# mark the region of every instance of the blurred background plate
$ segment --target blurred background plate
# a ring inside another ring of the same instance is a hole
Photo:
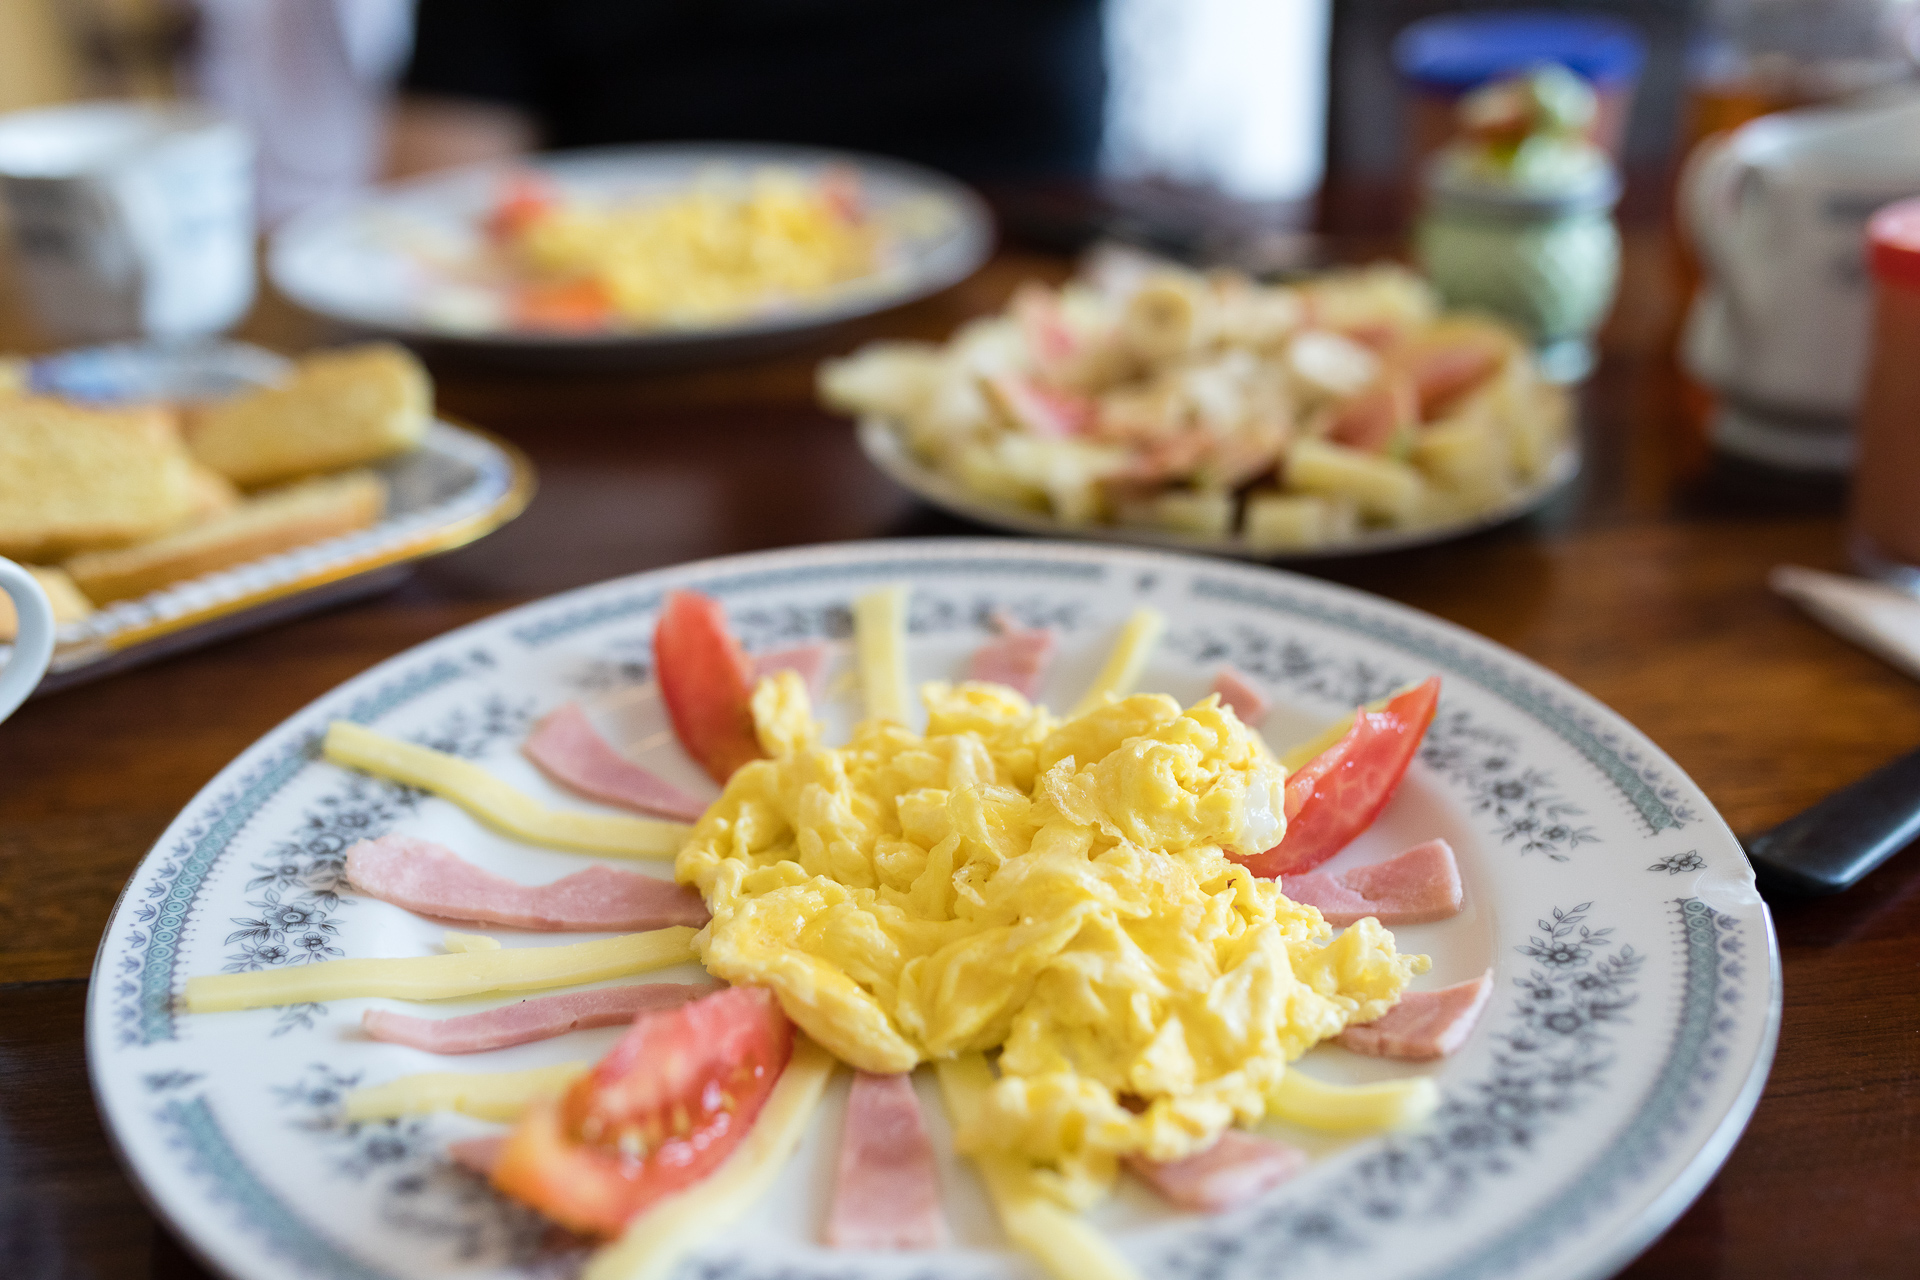
[[[442,419],[433,422],[419,448],[373,465],[388,484],[388,514],[371,527],[167,586],[138,598],[115,603],[60,630],[53,662],[37,693],[41,694],[392,586],[405,576],[412,561],[465,545],[504,525],[523,510],[536,488],[533,465],[515,446],[479,430]],[[290,362],[248,343],[216,342],[183,347],[131,344],[76,350],[33,361],[29,377],[35,390],[93,402],[212,399],[275,380]]]
[[[272,239],[267,269],[276,287],[301,306],[337,321],[451,354],[459,351],[522,363],[634,365],[747,356],[838,322],[872,314],[932,294],[967,277],[985,260],[993,245],[993,222],[985,202],[963,184],[910,163],[837,151],[777,145],[689,143],[587,149],[477,166],[409,181],[310,211],[290,221]],[[456,283],[457,265],[472,260],[483,246],[482,223],[512,176],[531,169],[553,180],[566,196],[598,200],[678,193],[706,173],[746,174],[771,165],[810,177],[838,168],[856,171],[869,215],[885,229],[879,268],[814,299],[707,326],[560,332],[514,327],[499,317],[486,288]]]
[[[1211,537],[1141,526],[1069,523],[1043,513],[999,504],[968,490],[963,484],[919,460],[888,421],[868,416],[857,425],[858,441],[869,460],[896,482],[935,507],[989,527],[1033,535],[1136,544],[1274,563],[1302,563],[1415,548],[1462,537],[1514,520],[1544,506],[1572,481],[1582,466],[1578,440],[1571,441],[1547,467],[1541,479],[1515,491],[1502,503],[1465,519],[1415,528],[1367,529],[1354,539],[1305,549],[1261,550],[1240,537]]]

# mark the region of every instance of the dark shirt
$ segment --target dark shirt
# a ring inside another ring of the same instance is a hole
[[[666,140],[755,140],[842,147],[903,157],[973,178],[1090,174],[1099,148],[1106,84],[1099,0],[419,0],[415,51],[405,84],[414,91],[516,104],[534,114],[550,147]]]

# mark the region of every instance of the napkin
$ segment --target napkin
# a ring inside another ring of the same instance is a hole
[[[1856,642],[1910,676],[1920,680],[1920,598],[1881,583],[1782,564],[1771,571],[1768,582],[1776,592],[1802,606],[1812,616],[1842,636]]]

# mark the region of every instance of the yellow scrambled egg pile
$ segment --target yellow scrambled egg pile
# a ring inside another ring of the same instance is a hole
[[[769,170],[757,174],[743,189],[709,183],[668,198],[617,206],[567,204],[528,225],[518,246],[533,269],[552,276],[596,278],[604,287],[616,313],[635,322],[710,322],[740,316],[777,301],[809,298],[874,269],[876,236],[868,226],[851,220],[819,187],[793,171]]]
[[[733,983],[771,987],[797,1025],[844,1061],[871,1072],[902,1072],[930,1059],[998,1049],[999,1078],[985,1115],[958,1139],[963,1150],[1005,1149],[1043,1169],[1050,1190],[1068,1204],[1085,1204],[1108,1188],[1123,1154],[1173,1160],[1205,1148],[1228,1124],[1258,1121],[1289,1063],[1351,1022],[1379,1017],[1428,960],[1396,953],[1391,933],[1364,919],[1334,940],[1321,915],[1224,857],[1223,848],[1267,848],[1280,836],[1284,772],[1258,738],[1213,696],[1185,710],[1166,695],[1135,694],[1061,723],[1004,686],[930,684],[921,691],[930,715],[924,736],[887,720],[867,720],[844,748],[821,746],[802,683],[790,672],[760,685],[753,708],[767,759],[739,769],[676,859],[677,877],[702,891],[714,918],[695,944],[710,972]]]

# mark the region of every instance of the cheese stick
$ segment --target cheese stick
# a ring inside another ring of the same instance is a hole
[[[435,1000],[505,991],[535,990],[586,983],[653,970],[692,959],[693,928],[675,927],[562,946],[469,950],[443,955],[380,959],[350,958],[270,970],[192,977],[185,984],[185,1003],[189,1013],[217,1012],[349,998],[381,996],[417,1000]]]
[[[862,596],[853,605],[857,659],[867,715],[871,718],[885,718],[906,725],[911,704],[904,651],[907,588],[896,586]]]
[[[1033,1256],[1057,1280],[1138,1280],[1138,1273],[1111,1241],[1078,1214],[1062,1207],[1038,1187],[1030,1165],[1003,1153],[985,1152],[971,1154],[1009,1239]],[[982,1054],[974,1053],[935,1062],[936,1073],[956,1134],[971,1127],[993,1085],[993,1073]]]
[[[1439,1090],[1431,1079],[1424,1077],[1403,1078],[1362,1085],[1346,1086],[1322,1082],[1290,1067],[1268,1100],[1268,1116],[1324,1131],[1337,1132],[1379,1131],[1410,1126],[1427,1118],[1439,1105]]]
[[[1108,694],[1122,698],[1134,689],[1143,673],[1147,661],[1165,629],[1166,619],[1158,610],[1144,607],[1135,611],[1123,627],[1120,637],[1099,674],[1069,715],[1077,716],[1102,706]]]
[[[589,1062],[577,1061],[524,1070],[503,1072],[432,1072],[401,1077],[384,1084],[356,1089],[345,1097],[344,1118],[351,1123],[439,1111],[455,1111],[482,1119],[506,1122],[516,1120],[528,1104],[539,1099],[557,1096],[590,1068]]]
[[[531,842],[577,851],[628,857],[674,857],[692,829],[688,825],[633,817],[551,809],[500,780],[480,766],[461,758],[387,736],[350,721],[333,721],[326,733],[323,755],[332,762],[430,791],[461,806],[485,822]]]

